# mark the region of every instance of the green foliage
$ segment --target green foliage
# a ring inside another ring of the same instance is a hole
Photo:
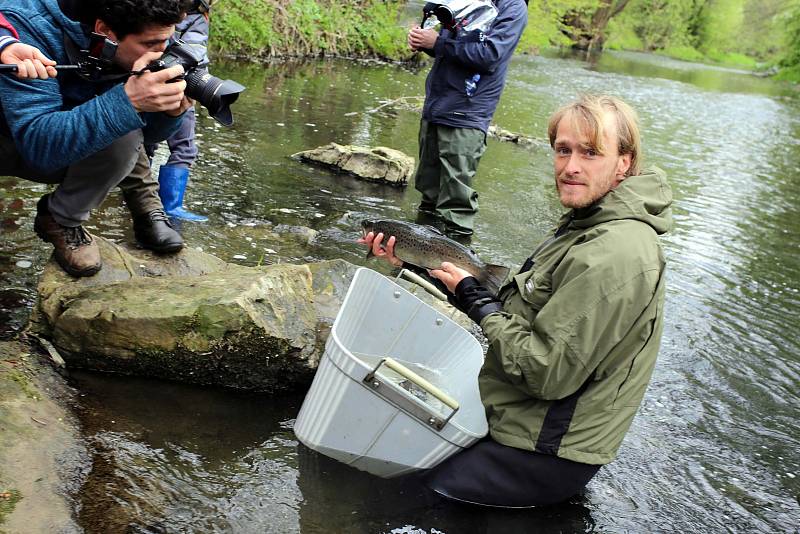
[[[736,38],[736,51],[754,57],[763,62],[775,59],[782,54],[785,34],[785,25],[781,20],[789,11],[789,0],[746,0],[744,8],[744,21],[743,26]]]
[[[706,57],[712,61],[719,64],[728,66],[745,68],[750,69],[755,69],[758,65],[757,60],[753,58],[737,52],[722,52],[714,50],[711,50],[706,53]]]
[[[780,65],[782,68],[778,78],[793,81],[800,82],[800,1],[795,1],[788,12],[782,17],[782,21],[785,25],[785,52],[780,61]]]
[[[405,31],[396,24],[401,2],[394,0],[225,0],[217,5],[212,14],[211,35],[210,44],[213,52],[258,57],[332,55],[378,56],[393,59],[402,59],[408,56]]]
[[[518,44],[518,51],[525,53],[536,53],[541,49],[553,46],[570,46],[570,40],[560,32],[560,22],[563,12],[551,8],[545,0],[530,0],[528,7],[528,24]]]
[[[704,55],[693,47],[683,45],[685,46],[671,46],[657,51],[657,53],[678,59],[686,61],[699,62],[705,59]]]
[[[781,13],[785,12],[787,2],[796,0],[631,0],[625,10],[611,21],[608,28],[607,48],[651,51],[679,59],[690,61],[704,61],[733,66],[754,69],[765,62],[780,56],[786,24],[781,22]]]
[[[735,50],[737,39],[742,29],[744,21],[743,16],[744,0],[706,0],[699,14],[698,37],[698,48],[707,55],[712,52],[717,55]]]
[[[535,52],[543,48],[569,46],[573,43],[569,36],[574,28],[575,21],[590,18],[604,0],[530,0],[528,8],[528,24],[518,46],[518,50],[524,53]]]
[[[273,17],[276,7],[262,0],[227,0],[215,9],[212,16],[210,45],[213,51],[230,54],[256,55],[263,50],[270,50],[274,44],[279,43],[280,37],[273,29]]]
[[[18,490],[14,489],[7,490],[0,486],[0,525],[4,523],[6,517],[12,513],[17,503],[22,499],[22,495]]]
[[[632,0],[625,10],[610,23],[608,28],[609,40],[612,44],[624,43],[620,48],[651,51],[672,48],[681,50],[694,45],[690,29],[693,17],[695,0]],[[635,46],[638,39],[640,46]]]
[[[605,48],[615,50],[647,50],[644,42],[636,32],[632,24],[627,23],[628,17],[619,17],[612,20],[608,28],[608,33],[609,37],[605,44]]]
[[[780,61],[785,77],[795,76],[800,64],[800,0],[626,0],[529,0],[528,25],[517,48],[521,52],[535,53],[544,48],[572,46],[585,47],[605,38],[605,48],[650,51],[689,61],[708,61],[752,69],[764,61]],[[406,29],[396,22],[405,2],[397,0],[220,0],[212,14],[211,52],[252,57],[335,55],[344,56],[371,56],[404,60],[412,56],[406,45]]]
[[[775,77],[775,79],[785,81],[796,83],[800,83],[800,65],[794,65],[794,66],[782,68]]]

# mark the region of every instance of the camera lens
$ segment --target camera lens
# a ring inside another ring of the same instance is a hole
[[[212,75],[208,71],[201,69],[193,69],[184,78],[187,84],[185,92],[187,96],[196,100],[208,109],[212,117],[225,126],[233,125],[233,118],[230,106],[237,100],[240,93],[245,90],[245,87],[231,80],[223,80]]]

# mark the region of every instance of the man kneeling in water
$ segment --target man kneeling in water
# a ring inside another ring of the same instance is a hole
[[[443,462],[426,476],[428,487],[447,498],[486,506],[527,507],[559,503],[581,491],[602,465],[612,462],[641,402],[654,367],[662,333],[665,260],[659,237],[671,228],[671,191],[660,169],[641,171],[640,136],[635,112],[626,103],[609,96],[585,96],[555,112],[547,128],[553,154],[556,190],[562,205],[567,209],[554,233],[539,245],[515,276],[509,278],[495,297],[467,272],[447,262],[430,273],[447,287],[459,309],[480,325],[490,345],[478,380],[491,434],[471,448]],[[369,234],[359,241],[397,267],[403,264],[394,254],[395,237]]]

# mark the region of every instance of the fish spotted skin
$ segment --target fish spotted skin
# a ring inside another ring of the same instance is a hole
[[[383,233],[385,237],[384,244],[391,236],[395,236],[394,255],[404,262],[427,269],[440,269],[442,262],[449,262],[467,271],[495,295],[510,270],[506,267],[486,263],[469,248],[447,237],[435,228],[397,220],[384,219],[380,220],[362,220],[362,228],[365,236],[370,232],[376,234]],[[367,255],[368,259],[372,254],[371,249]]]

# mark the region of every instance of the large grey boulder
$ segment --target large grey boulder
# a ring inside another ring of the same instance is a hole
[[[269,392],[291,391],[307,386],[324,351],[325,342],[357,267],[341,259],[304,265],[282,264],[258,267],[232,265],[203,252],[187,248],[174,256],[156,256],[146,251],[127,248],[97,237],[104,261],[103,269],[94,277],[75,279],[67,275],[51,260],[45,268],[39,284],[39,303],[32,317],[32,331],[51,341],[68,366]],[[421,289],[415,293],[432,304],[432,299]],[[453,309],[437,302],[443,312],[450,314]],[[459,313],[462,324],[469,320]]]
[[[405,187],[414,170],[415,159],[397,150],[385,147],[367,147],[352,145],[340,145],[334,142],[321,147],[293,154],[293,158],[329,166],[341,171],[349,173],[368,181],[381,182],[400,187]]]
[[[144,251],[127,249],[98,237],[105,266],[95,277],[76,279],[69,277],[52,261],[47,265],[39,284],[39,303],[32,319],[33,329],[51,341],[69,366],[271,392],[290,390],[308,382],[321,357],[328,332],[357,266],[339,260],[310,265],[281,264],[255,268],[233,265],[191,248],[173,256],[159,257]]]

